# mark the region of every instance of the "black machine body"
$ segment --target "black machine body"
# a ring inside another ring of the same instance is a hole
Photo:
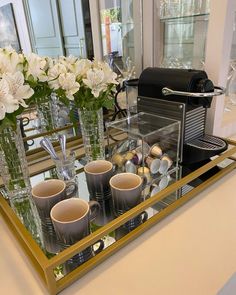
[[[154,114],[181,121],[180,161],[184,164],[188,165],[206,160],[222,152],[227,149],[227,143],[220,138],[210,135],[205,134],[207,108],[211,106],[213,96],[219,95],[224,93],[223,89],[219,87],[214,87],[212,82],[208,77],[205,71],[181,69],[147,68],[142,73],[139,79],[138,92],[138,99],[137,106],[138,112],[145,112]]]

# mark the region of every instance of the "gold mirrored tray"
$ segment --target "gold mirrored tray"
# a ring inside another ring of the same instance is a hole
[[[80,241],[59,253],[53,256],[46,255],[27,230],[15,214],[8,204],[7,200],[1,194],[0,199],[0,211],[6,222],[9,227],[32,263],[39,276],[48,289],[50,294],[56,294],[74,282],[93,268],[137,237],[191,199],[212,184],[231,171],[236,168],[236,160],[233,156],[236,152],[236,142],[231,140],[226,140],[229,145],[228,149],[223,153],[189,174],[182,176],[184,173],[181,167],[171,172],[169,176],[170,181],[167,187],[151,197],[147,198],[141,203],[119,217],[101,226],[91,225],[92,233]],[[105,243],[105,249],[66,275],[62,275],[60,268],[63,263],[75,255],[98,241],[101,238]],[[49,177],[54,166],[48,158],[40,163],[34,163],[32,160],[30,164],[31,180],[35,177],[42,180]],[[116,234],[123,224],[145,211],[148,213],[148,219],[143,223],[130,232],[117,236]],[[82,165],[78,163],[77,169],[79,182],[79,197],[87,199],[89,198],[86,188],[86,183]],[[77,157],[79,161],[83,155],[83,148],[80,141],[76,139],[71,141],[70,145],[77,150]],[[31,160],[36,156],[33,153]],[[203,178],[207,171],[208,176]]]

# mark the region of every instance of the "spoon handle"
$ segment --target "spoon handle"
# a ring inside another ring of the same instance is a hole
[[[40,141],[40,145],[49,153],[52,158],[52,159],[56,160],[60,160],[59,159],[55,151],[53,146],[52,145],[52,144],[48,138],[44,138]]]
[[[62,152],[64,160],[66,160],[66,136],[65,134],[61,135],[62,134],[58,135],[58,140],[59,138],[60,145]]]

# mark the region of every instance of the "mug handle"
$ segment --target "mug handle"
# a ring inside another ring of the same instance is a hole
[[[103,239],[102,241],[101,239],[97,241],[93,246],[98,243],[100,243],[99,248],[96,250],[94,252],[95,255],[99,253],[103,250],[105,245]]]
[[[88,203],[90,208],[90,212],[89,219],[90,222],[94,220],[98,214],[101,207],[99,203],[96,201],[89,201]]]
[[[67,182],[66,185],[66,195],[68,199],[72,197],[75,193],[77,189],[77,185],[73,182]],[[72,192],[68,193],[68,189],[71,187],[73,187],[72,190]]]
[[[142,222],[143,223],[147,221],[148,217],[148,213],[145,211],[144,211],[140,214],[143,215]]]

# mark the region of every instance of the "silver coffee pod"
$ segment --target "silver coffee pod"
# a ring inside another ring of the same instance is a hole
[[[137,171],[137,167],[136,166],[132,161],[128,160],[127,162],[126,160],[125,167],[125,172],[134,173],[135,175]]]
[[[163,155],[161,159],[160,166],[159,170],[160,174],[164,174],[167,173],[168,169],[172,166],[173,162],[169,157],[168,155]]]
[[[158,173],[160,167],[160,163],[161,163],[160,159],[155,158],[155,159],[151,157],[147,157],[146,159],[146,163],[148,166],[150,170],[151,174],[155,174]]]
[[[148,156],[150,152],[150,148],[151,149],[149,145],[145,142],[143,142],[140,140],[139,142],[138,140],[138,144],[140,141],[140,145],[136,148],[136,152],[140,153],[142,154],[143,152],[144,157]]]
[[[163,176],[159,182],[159,184],[158,184],[160,188],[160,190],[162,190],[166,188],[168,186],[169,182],[171,179],[170,175],[166,175],[164,176]]]
[[[155,184],[152,186],[150,197],[151,196],[152,197],[153,196],[159,192],[160,192],[161,189],[160,189],[159,185]]]

